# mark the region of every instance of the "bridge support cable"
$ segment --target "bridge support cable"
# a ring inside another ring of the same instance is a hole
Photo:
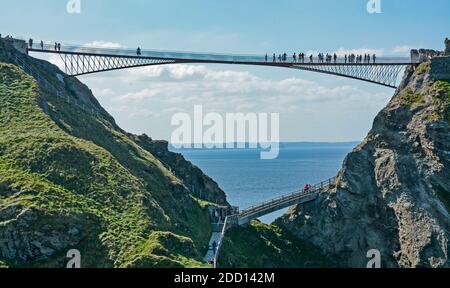
[[[242,65],[253,65],[265,67],[275,67],[295,69],[327,74],[364,81],[392,88],[396,88],[400,72],[407,66],[415,66],[421,64],[406,58],[390,57],[378,58],[376,63],[346,63],[341,59],[331,63],[304,63],[284,61],[280,62],[264,61],[263,57],[253,56],[197,53],[181,52],[147,51],[143,50],[139,53],[129,49],[116,49],[70,46],[63,46],[61,50],[54,48],[50,45],[46,44],[40,49],[29,48],[27,52],[59,54],[64,64],[65,72],[70,76],[77,76],[94,73],[123,69],[156,65],[177,64],[219,64]]]
[[[93,55],[66,53],[59,53],[60,56],[64,64],[65,73],[70,76],[78,76],[100,72],[104,72],[129,68],[169,64],[174,64],[178,62],[175,60],[171,60],[134,57],[120,57],[105,55]]]
[[[295,69],[328,74],[338,76],[364,81],[392,88],[397,88],[397,84],[400,73],[407,65],[405,64],[335,64],[332,63],[328,64],[312,64],[294,65],[290,67]]]

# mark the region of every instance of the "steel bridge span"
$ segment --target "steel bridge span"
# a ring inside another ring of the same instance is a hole
[[[51,54],[56,54],[60,56],[64,64],[65,73],[69,76],[78,76],[102,72],[150,66],[177,64],[213,64],[246,65],[279,68],[286,68],[326,74],[368,82],[396,89],[400,73],[406,66],[415,66],[419,64],[406,57],[378,57],[376,62],[350,63],[340,56],[334,61],[322,63],[316,57],[311,60],[307,57],[302,61],[289,60],[285,61],[272,61],[272,57],[249,55],[236,55],[205,53],[178,52],[143,50],[139,51],[132,49],[113,49],[63,45],[60,48],[48,44],[38,47],[34,46],[27,48],[28,52]]]

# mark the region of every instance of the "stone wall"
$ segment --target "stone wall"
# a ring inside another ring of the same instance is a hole
[[[15,48],[15,49],[21,53],[26,54],[27,54],[27,49],[28,47],[26,41],[17,39],[10,37],[5,37],[7,38],[2,38],[1,40]]]
[[[411,58],[412,62],[418,63],[427,62],[431,60],[432,58],[445,55],[444,54],[444,52],[430,49],[419,49],[421,50],[413,49],[415,50],[411,50]]]
[[[450,57],[448,56],[446,57],[434,57],[431,61],[431,68],[430,75],[431,79],[436,80],[446,80],[450,81]]]
[[[445,48],[446,46],[445,50],[445,54],[446,56],[450,56],[450,39],[446,38],[445,41]]]

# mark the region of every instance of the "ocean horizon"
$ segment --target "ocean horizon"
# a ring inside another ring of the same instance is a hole
[[[351,142],[281,142],[279,157],[273,160],[260,160],[261,149],[222,149],[218,148],[210,149],[202,149],[188,148],[176,149],[170,145],[171,151],[183,154],[186,158],[201,169],[209,176],[214,179],[225,192],[231,205],[244,209],[279,196],[301,190],[305,184],[314,184],[331,178],[337,175],[345,158],[361,141],[353,141]],[[277,218],[283,215],[287,209],[259,218],[263,223],[271,223]]]

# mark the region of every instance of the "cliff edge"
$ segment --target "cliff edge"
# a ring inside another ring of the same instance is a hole
[[[288,213],[271,225],[265,225],[255,222],[249,227],[234,227],[226,237],[219,261],[222,267],[266,267],[267,262],[273,267],[344,267],[365,268],[370,259],[366,258],[369,251],[375,249],[381,253],[381,267],[449,267],[450,212],[450,57],[434,56],[443,54],[433,51],[433,58],[416,67],[407,68],[402,83],[389,103],[378,115],[366,139],[346,157],[342,169],[338,174],[334,189],[320,195],[317,201],[291,208]],[[256,240],[249,243],[241,240],[242,235]],[[252,243],[258,243],[257,249]],[[421,52],[428,53],[428,49]]]
[[[383,267],[449,267],[450,201],[450,57],[435,57],[430,61],[422,64],[416,68],[408,68],[401,84],[391,101],[378,115],[366,139],[348,155],[338,176],[335,189],[320,196],[319,201],[292,209],[289,214],[278,220],[277,224],[292,233],[298,238],[315,245],[339,266],[350,267],[366,267],[368,260],[365,256],[370,249],[380,250]]]

